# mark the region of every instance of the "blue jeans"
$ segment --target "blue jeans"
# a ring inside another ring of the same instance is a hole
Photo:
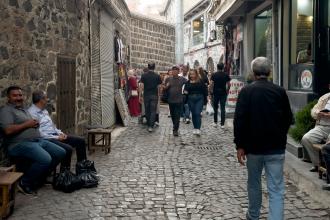
[[[192,119],[193,125],[195,129],[200,129],[201,127],[201,113],[203,109],[204,97],[202,94],[193,94],[188,96],[188,103],[190,110],[192,114]]]
[[[269,209],[268,220],[284,220],[284,196],[285,188],[283,174],[283,169],[285,154],[260,155],[248,154],[247,157],[248,181],[248,190],[249,206],[247,215],[248,219],[255,220],[259,219],[260,214],[260,210],[262,203],[262,196],[261,177],[263,168],[265,168],[265,171],[269,196]]]
[[[183,103],[182,106],[182,110],[181,117],[183,117],[186,121],[186,119],[190,119],[190,109],[188,104]]]
[[[39,182],[42,177],[47,173],[50,168],[54,168],[65,156],[65,150],[59,146],[46,140],[42,139],[37,139],[33,141],[25,141],[8,148],[8,152],[9,156],[14,157],[21,157],[29,159],[32,161],[32,165],[22,177],[22,184],[32,187]]]

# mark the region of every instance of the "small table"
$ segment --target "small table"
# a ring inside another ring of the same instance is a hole
[[[111,149],[111,133],[113,129],[110,129],[98,128],[96,129],[91,129],[87,131],[88,139],[88,149],[90,154],[93,153],[94,153],[96,148],[102,148],[102,151],[105,151],[105,155],[106,154],[110,153]]]
[[[17,183],[19,179],[23,174],[24,173],[14,172],[16,167],[13,166],[9,167],[5,167],[7,168],[1,167],[0,170],[0,189],[1,195],[0,199],[1,203],[0,210],[0,217],[3,219],[8,217],[13,211],[15,203],[15,199]]]

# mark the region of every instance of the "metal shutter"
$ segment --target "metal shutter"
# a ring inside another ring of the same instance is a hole
[[[99,11],[97,7],[93,7],[91,15],[91,76],[91,88],[92,86],[91,93],[91,125],[102,125],[102,120],[101,97],[101,79],[100,56],[100,16]]]
[[[114,125],[116,120],[114,90],[114,71],[113,69],[114,61],[113,55],[114,57],[114,37],[113,18],[106,12],[102,10],[100,15],[100,53],[101,75],[101,98],[102,120],[102,125],[109,126]]]

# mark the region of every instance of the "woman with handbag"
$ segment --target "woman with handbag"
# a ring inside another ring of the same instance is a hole
[[[189,71],[189,80],[185,85],[184,92],[187,96],[187,100],[192,116],[193,125],[194,127],[193,134],[200,135],[201,133],[200,129],[201,127],[201,114],[203,109],[203,105],[206,105],[208,93],[206,84],[203,81],[198,73],[196,69],[193,69]]]
[[[137,78],[134,73],[134,70],[129,70],[128,73],[128,80],[129,92],[128,107],[130,114],[133,117],[138,117],[141,113],[139,101],[138,90],[138,83]]]

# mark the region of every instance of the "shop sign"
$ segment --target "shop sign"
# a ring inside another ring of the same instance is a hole
[[[309,70],[303,70],[301,74],[301,85],[303,89],[310,89],[312,85],[313,80],[313,76],[311,71]]]
[[[244,82],[240,81],[236,79],[232,79],[230,82],[230,88],[228,96],[228,106],[236,106],[238,96],[241,90],[244,86]]]

